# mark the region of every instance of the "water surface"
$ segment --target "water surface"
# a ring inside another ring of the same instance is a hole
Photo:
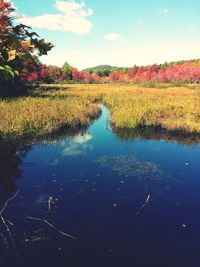
[[[0,201],[1,205],[0,240],[0,262],[2,266],[50,266],[54,265],[74,267],[133,266],[191,267],[200,266],[200,146],[192,140],[159,134],[131,134],[127,132],[114,132],[110,129],[108,111],[103,106],[101,117],[91,125],[87,131],[82,131],[72,136],[67,135],[58,139],[46,140],[33,144],[29,142],[18,145],[1,143],[0,162]]]

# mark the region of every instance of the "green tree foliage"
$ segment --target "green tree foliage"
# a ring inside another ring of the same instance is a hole
[[[100,77],[109,77],[110,73],[111,75],[111,70],[104,69],[106,70],[98,71],[96,74]]]
[[[110,71],[108,72],[116,71],[120,68],[108,65],[99,65],[101,66],[97,66],[92,68],[84,69],[83,72],[92,73],[90,72],[95,73],[97,74],[99,71],[105,72],[103,71]]]
[[[124,74],[126,74],[128,72],[128,68],[121,68],[108,65],[101,65],[99,66],[95,66],[97,67],[89,68],[82,71],[85,72],[92,74],[93,73],[94,73],[98,75],[100,77],[109,77],[112,72],[116,71],[120,71]]]
[[[66,62],[65,62],[63,66],[62,67],[62,71],[65,76],[66,74],[66,77],[70,80],[72,80],[73,76],[72,74],[73,72],[73,67]]]
[[[38,61],[38,56],[45,55],[53,48],[53,45],[43,39],[39,39],[37,33],[31,31],[31,28],[27,26],[22,24],[14,25],[14,20],[12,16],[13,9],[11,3],[5,0],[0,0],[0,92],[5,91],[10,89],[14,89],[19,90],[19,87],[22,86],[19,76],[25,70],[27,71],[32,65],[36,65]]]

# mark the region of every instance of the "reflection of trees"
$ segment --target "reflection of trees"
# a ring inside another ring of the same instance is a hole
[[[19,142],[15,142],[10,140],[0,140],[0,203],[4,203],[9,197],[12,192],[16,190],[16,180],[22,177],[22,172],[23,172],[20,168],[20,164],[22,160],[25,156],[27,152],[31,149],[31,145],[29,144],[24,144]]]
[[[91,137],[89,135],[85,135],[85,129],[70,129],[69,131],[65,131],[62,135],[53,135],[30,140],[14,140],[10,138],[6,139],[0,138],[0,229],[1,227],[0,236],[0,262],[5,262],[6,266],[16,261],[16,255],[24,254],[28,244],[35,242],[44,241],[52,239],[49,235],[49,229],[53,229],[53,235],[54,237],[54,232],[68,239],[69,238],[76,239],[72,235],[60,230],[45,218],[46,213],[42,218],[27,216],[25,220],[36,222],[30,224],[34,225],[29,228],[29,224],[26,223],[28,229],[26,232],[26,228],[21,231],[20,227],[17,228],[18,223],[15,217],[11,218],[7,217],[10,213],[6,213],[6,210],[18,195],[19,191],[17,188],[17,180],[23,177],[22,163],[27,154],[32,148],[33,144],[53,145],[64,141],[72,139],[67,137],[77,136],[76,142],[83,142]],[[44,226],[41,231],[37,232],[35,228],[39,222]],[[48,201],[50,209],[54,200],[49,197]],[[20,218],[20,225],[25,226],[24,222]]]
[[[50,136],[46,136],[32,140],[13,140],[12,138],[4,139],[0,139],[0,205],[4,204],[10,196],[17,188],[16,184],[16,180],[21,178],[23,174],[23,171],[20,166],[24,157],[25,157],[27,153],[31,150],[34,143],[41,143],[47,145],[55,144],[61,142],[62,140],[66,140],[67,137],[71,137],[75,135],[80,134],[84,135],[86,129],[74,128],[69,129],[65,129],[61,134],[55,134]]]
[[[180,144],[189,145],[197,145],[200,141],[200,134],[188,134],[178,131],[175,132],[164,130],[158,127],[159,128],[151,127],[146,127],[146,128],[126,129],[113,129],[113,131],[120,140],[130,141],[135,139],[148,140],[152,139],[155,140],[159,140],[163,139],[170,142],[176,142]]]
[[[16,140],[11,137],[5,138],[0,137],[0,205],[6,201],[11,193],[16,190],[16,180],[22,177],[23,170],[20,167],[21,162],[26,155],[28,151],[32,149],[32,144],[36,143],[40,143],[48,145],[59,143],[64,140],[68,137],[72,137],[76,135],[85,136],[86,131],[95,118],[96,119],[96,113],[94,118],[91,118],[91,122],[84,126],[80,125],[76,125],[72,127],[68,127],[64,126],[55,132],[50,135],[39,137],[32,137],[28,139],[22,140]],[[100,113],[97,115],[100,116]]]

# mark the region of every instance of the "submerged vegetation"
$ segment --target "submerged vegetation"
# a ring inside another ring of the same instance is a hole
[[[132,155],[116,155],[112,156],[103,156],[95,162],[102,167],[112,171],[112,172],[117,174],[121,176],[123,180],[121,181],[122,185],[125,181],[129,181],[133,179],[138,183],[142,183],[145,187],[146,191],[151,192],[154,196],[162,193],[169,190],[169,185],[172,183],[178,183],[179,181],[168,172],[164,167],[149,161],[143,161],[139,160]],[[146,202],[151,199],[151,195],[149,194]]]
[[[139,179],[140,180],[148,180],[152,179],[156,181],[159,180],[166,179],[167,176],[170,177],[161,167],[161,166],[157,165],[152,162],[141,162],[135,159],[134,157],[130,156],[105,156],[96,161],[99,164],[103,167],[108,168],[117,173],[120,175],[127,177],[135,177]]]
[[[46,85],[32,91],[31,95],[12,99],[0,99],[0,132],[1,136],[23,137],[26,136],[39,136],[54,133],[68,126],[73,128],[89,124],[93,118],[97,117],[100,111],[99,102],[104,103],[110,110],[113,129],[149,128],[150,127],[168,130],[174,132],[181,132],[187,134],[200,134],[200,92],[197,85],[196,89],[182,87],[161,89],[153,88],[143,88],[133,85],[106,84],[102,85],[90,85]]]

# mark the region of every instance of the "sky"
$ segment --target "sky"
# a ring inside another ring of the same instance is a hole
[[[55,47],[48,55],[41,58],[42,63],[60,66],[67,62],[81,70],[88,67],[105,64],[122,67],[128,67],[136,65],[147,65],[157,63],[157,64],[169,61],[182,60],[200,58],[200,19],[199,15],[200,5],[200,0],[89,0],[24,0],[13,0],[17,15],[18,21],[32,27],[41,37],[53,43]]]

